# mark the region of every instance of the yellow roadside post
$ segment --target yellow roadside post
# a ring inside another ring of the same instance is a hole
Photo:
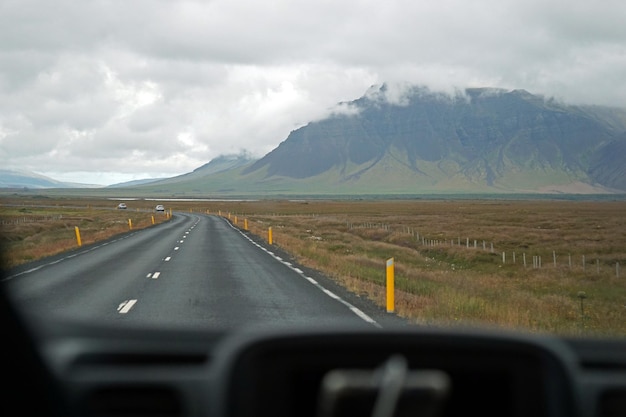
[[[151,221],[154,226],[155,223],[155,219],[153,214],[151,217]]]
[[[390,313],[394,312],[395,303],[394,296],[394,258],[389,258],[386,263],[386,299],[387,297],[386,304],[387,312]]]
[[[80,235],[80,231],[78,227],[79,226],[75,226],[75,231],[77,242],[77,244],[79,247],[82,246],[81,236]]]
[[[268,241],[270,245],[273,244],[272,227],[269,227],[268,232]]]
[[[132,230],[132,221],[133,220],[129,219],[128,220],[129,229]]]
[[[248,220],[246,219],[244,219],[244,230],[246,230],[247,232],[248,228]]]

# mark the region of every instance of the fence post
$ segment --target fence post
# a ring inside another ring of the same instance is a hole
[[[583,271],[587,271],[586,270],[585,255],[582,255],[582,261]]]

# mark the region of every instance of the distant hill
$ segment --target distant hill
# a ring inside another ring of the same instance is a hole
[[[13,170],[0,169],[0,188],[21,189],[36,189],[59,188],[75,188],[88,187],[88,185],[71,183],[58,181],[53,179],[33,172]]]
[[[119,188],[132,187],[140,185],[144,185],[152,183],[161,180],[161,178],[149,178],[151,179],[146,179],[134,180],[115,184],[109,185],[108,184],[107,188]]]
[[[453,96],[432,92],[422,87],[414,87],[397,103],[386,99],[386,87],[382,86],[349,103],[344,103],[351,111],[314,122],[294,131],[274,150],[257,161],[216,160],[188,174],[158,183],[162,191],[172,186],[191,192],[317,194],[512,193],[605,193],[626,192],[626,110],[594,106],[572,106],[524,91],[483,88],[468,89]]]
[[[224,192],[224,176],[229,177],[234,176],[241,170],[255,161],[251,156],[244,152],[243,153],[230,155],[222,155],[215,158],[206,164],[189,173],[157,181],[137,188],[141,190],[157,193],[177,194],[194,193],[202,193],[218,191]],[[226,192],[234,191],[230,187]]]

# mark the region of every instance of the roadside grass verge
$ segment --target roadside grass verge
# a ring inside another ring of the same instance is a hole
[[[126,210],[118,210],[102,205],[85,205],[79,206],[73,204],[39,207],[31,205],[27,206],[0,206],[0,221],[2,230],[0,237],[4,255],[2,269],[9,269],[22,264],[53,255],[78,247],[76,228],[78,228],[82,245],[88,245],[129,231],[142,229],[153,225],[161,222],[166,221],[166,216],[161,214],[157,215],[144,209]]]

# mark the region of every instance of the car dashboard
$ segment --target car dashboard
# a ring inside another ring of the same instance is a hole
[[[43,357],[62,389],[73,415],[84,417],[207,417],[304,416],[319,417],[366,416],[382,417],[389,416],[619,416],[626,415],[626,342],[620,340],[578,339],[477,329],[443,329],[417,326],[394,329],[310,328],[256,328],[243,331],[136,329],[73,325],[42,326],[37,332]]]

